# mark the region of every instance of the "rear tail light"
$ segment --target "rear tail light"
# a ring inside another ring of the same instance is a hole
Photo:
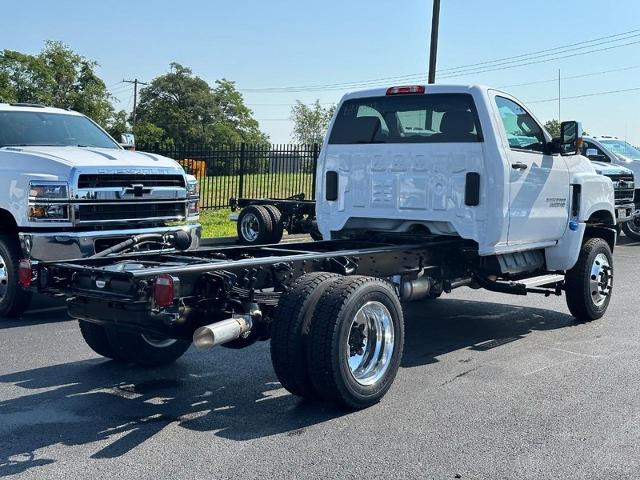
[[[173,305],[174,295],[174,289],[175,283],[172,276],[168,274],[164,274],[156,277],[154,284],[153,297],[156,305],[162,307],[167,307]]]
[[[19,261],[18,270],[18,283],[22,288],[27,288],[31,285],[33,277],[32,266],[31,261],[27,259],[23,259]]]
[[[421,85],[415,85],[413,86],[401,86],[391,87],[386,90],[386,95],[409,94],[425,94],[425,86]]]

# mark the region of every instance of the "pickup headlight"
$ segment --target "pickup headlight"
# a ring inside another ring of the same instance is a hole
[[[199,183],[196,177],[192,175],[187,175],[187,192],[189,197],[199,196]]]
[[[29,198],[36,200],[59,200],[68,199],[68,184],[65,182],[30,182]]]
[[[27,212],[30,221],[69,221],[69,206],[68,202],[69,196],[69,190],[67,182],[43,182],[35,181],[30,183],[29,194],[29,200]]]

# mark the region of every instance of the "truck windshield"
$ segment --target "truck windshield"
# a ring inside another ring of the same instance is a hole
[[[13,146],[81,146],[120,149],[119,145],[115,142],[87,117],[76,115],[27,111],[0,111],[0,147]]]
[[[613,140],[607,140],[599,139],[600,143],[602,144],[609,150],[616,155],[622,157],[624,159],[640,161],[640,150],[639,150],[625,141],[612,139]]]
[[[482,142],[482,136],[472,96],[468,94],[407,94],[381,97],[351,99],[344,102],[337,115],[329,139],[329,144],[415,143]]]

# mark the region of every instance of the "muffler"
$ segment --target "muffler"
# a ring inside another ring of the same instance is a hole
[[[223,344],[239,338],[243,335],[251,331],[253,324],[251,315],[234,315],[232,318],[213,323],[209,325],[198,328],[193,335],[193,342],[198,349],[209,349],[215,346]]]

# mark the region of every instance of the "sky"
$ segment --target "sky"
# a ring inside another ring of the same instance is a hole
[[[287,0],[135,1],[111,0],[107,2],[68,0],[19,2],[3,0],[0,48],[36,54],[47,40],[60,40],[82,55],[99,62],[98,72],[117,99],[116,109],[132,110],[133,88],[121,80],[136,78],[146,82],[168,71],[170,62],[182,63],[211,84],[220,77],[235,81],[263,131],[277,144],[291,141],[290,109],[297,99],[309,104],[317,99],[324,104],[336,103],[346,91],[358,89],[356,84],[383,86],[425,83],[428,65],[432,0],[329,0],[321,1]],[[483,84],[502,88],[522,100],[542,122],[558,116],[558,69],[561,77],[561,120],[580,120],[591,135],[614,135],[640,145],[640,1],[622,0],[606,3],[594,0],[539,0],[533,3],[508,0],[442,0],[438,54],[438,83]],[[482,67],[460,72],[449,69],[529,54],[577,43],[570,53],[563,49],[502,61],[492,68]],[[589,96],[583,95],[620,90],[632,91]],[[281,91],[281,87],[305,87]]]

